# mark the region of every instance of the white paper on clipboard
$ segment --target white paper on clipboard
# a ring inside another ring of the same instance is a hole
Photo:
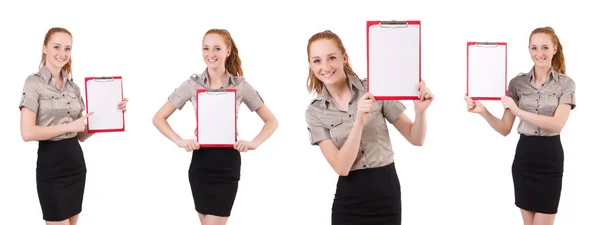
[[[392,100],[416,99],[418,95],[418,85],[421,79],[421,75],[420,26],[420,21],[368,21],[367,24],[368,41],[367,46],[368,70],[367,75],[368,89],[377,99]]]
[[[86,108],[87,113],[93,112],[94,114],[88,118],[88,132],[111,132],[124,131],[124,112],[118,108],[118,104],[122,101],[123,97],[122,90],[122,77],[88,77],[85,79],[86,99]]]
[[[232,147],[236,140],[236,89],[212,90],[199,89],[197,92],[197,120],[197,140],[201,147]]]
[[[501,97],[506,95],[507,63],[507,47],[506,43],[500,42],[469,42],[467,45],[467,95],[474,99],[485,100],[500,100]]]

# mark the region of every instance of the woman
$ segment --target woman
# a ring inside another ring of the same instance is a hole
[[[306,111],[306,119],[312,145],[318,145],[331,166],[339,176],[332,212],[332,224],[401,224],[401,205],[400,186],[393,158],[394,156],[385,119],[394,126],[412,145],[421,146],[424,142],[426,134],[426,111],[434,97],[422,81],[419,86],[419,100],[414,101],[416,118],[414,123],[403,113],[406,108],[400,101],[375,101],[373,96],[365,90],[366,79],[360,80],[350,66],[348,56],[340,38],[331,31],[325,31],[313,35],[308,42],[307,50],[310,69],[307,83],[309,92],[315,92],[319,95],[310,103]]]
[[[571,110],[575,108],[575,83],[566,73],[562,46],[554,30],[550,27],[542,27],[532,31],[529,38],[529,52],[534,64],[533,68],[527,73],[522,73],[511,79],[509,83],[508,94],[501,99],[505,109],[502,119],[495,117],[480,103],[465,96],[468,111],[479,114],[499,133],[506,136],[511,132],[516,116],[521,119],[517,130],[520,135],[512,168],[515,199],[516,206],[520,208],[525,225],[548,225],[553,224],[559,203],[562,185],[564,155],[559,133],[565,125]]]
[[[270,137],[278,126],[278,121],[265,104],[259,93],[244,79],[238,50],[229,32],[223,29],[212,29],[207,31],[203,39],[203,58],[207,67],[201,75],[193,75],[185,81],[169,96],[168,100],[156,114],[153,119],[153,123],[160,132],[179,147],[193,152],[192,160],[189,169],[189,181],[191,186],[195,207],[202,224],[217,224],[222,225],[226,223],[231,211],[237,193],[241,162],[240,153],[250,150],[254,150]],[[196,100],[195,96],[196,90],[203,88],[211,90],[233,88],[237,89],[237,97],[236,118],[242,101],[250,111],[256,112],[265,123],[259,134],[251,141],[239,140],[235,143],[233,148],[204,148],[200,149],[197,141],[193,139],[184,139],[174,132],[167,121],[171,114],[177,109],[181,110],[188,101],[195,107]]]
[[[71,72],[72,60],[71,62],[72,35],[67,29],[55,27],[47,31],[44,41],[39,71],[26,78],[21,101],[19,106],[21,118],[21,135],[24,141],[38,141],[39,143],[36,173],[36,179],[38,195],[44,219],[47,224],[76,225],[81,210],[87,171],[83,153],[79,141],[83,142],[93,134],[87,132],[86,119],[94,114],[91,112],[83,117],[82,113],[85,107],[79,86],[72,79]],[[117,106],[121,110],[126,111],[126,104],[128,100],[124,98]]]

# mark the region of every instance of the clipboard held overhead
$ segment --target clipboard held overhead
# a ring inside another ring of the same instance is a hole
[[[418,99],[418,85],[421,80],[421,21],[417,20],[409,20],[401,21],[397,20],[385,21],[373,20],[375,21],[367,21],[367,91],[374,95],[376,100],[414,100]]]

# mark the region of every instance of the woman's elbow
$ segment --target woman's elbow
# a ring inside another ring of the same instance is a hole
[[[565,125],[558,125],[554,126],[552,129],[548,129],[552,132],[557,133],[561,133],[564,126]]]
[[[421,139],[411,142],[412,145],[418,147],[420,147],[424,145],[424,140],[422,139]]]
[[[30,129],[25,129],[21,128],[21,136],[23,141],[26,142],[33,141],[33,135]]]
[[[152,122],[155,127],[158,128],[162,121],[166,120],[165,119],[157,114],[152,118]]]
[[[499,134],[500,133],[503,136],[505,137],[509,135],[511,131],[512,127],[504,127],[499,130],[497,130]]]
[[[279,124],[278,120],[275,118],[274,118],[268,122],[270,123],[272,128],[274,129],[272,130],[276,130],[278,128]]]
[[[338,169],[337,171],[336,169],[336,173],[340,176],[348,176],[349,172],[348,170],[342,170]]]
[[[335,167],[334,168],[335,172],[340,176],[347,176],[349,174],[350,168],[343,168],[339,166]]]
[[[26,142],[32,141],[31,135],[29,135],[29,134],[25,132],[21,132],[21,136],[23,141]]]

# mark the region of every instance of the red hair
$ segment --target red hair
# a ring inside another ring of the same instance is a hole
[[[205,36],[209,34],[218,34],[222,38],[226,45],[230,48],[231,52],[229,56],[226,60],[225,65],[226,70],[234,76],[243,76],[243,72],[242,68],[241,59],[240,60],[238,49],[230,34],[227,30],[223,29],[209,29],[205,34]]]
[[[309,40],[307,46],[307,50],[308,60],[310,64],[310,47],[313,42],[324,39],[333,41],[344,56],[346,54],[346,50],[342,42],[340,37],[334,33],[328,30],[314,34]],[[324,84],[318,79],[309,67],[309,73],[307,81],[307,88],[310,93],[315,92],[320,95]],[[358,77],[351,67],[349,63],[344,63],[344,72],[349,75],[359,78]]]
[[[60,27],[54,27],[50,29],[49,29],[46,34],[43,42],[44,46],[47,46],[50,40],[55,33],[63,33],[68,34],[72,39],[72,35],[67,29]],[[72,60],[70,57],[69,60],[63,67],[62,70],[66,72],[70,75],[71,75],[72,69]],[[46,56],[42,51],[42,55],[39,67],[41,68],[41,67],[45,66],[46,60]]]
[[[551,39],[554,45],[556,46],[557,50],[552,60],[552,66],[554,70],[561,74],[566,74],[566,71],[565,60],[561,43],[553,28],[549,27],[541,27],[533,30],[530,35],[529,40],[531,42],[531,38],[534,34],[541,33],[548,35]]]

